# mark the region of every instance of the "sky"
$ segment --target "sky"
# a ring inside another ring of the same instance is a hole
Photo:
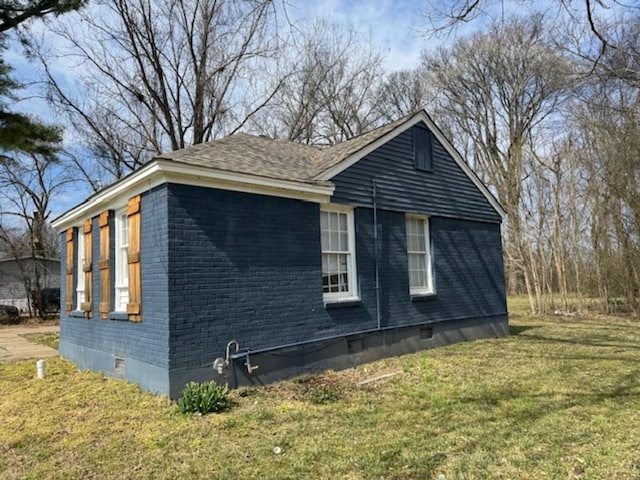
[[[318,0],[313,2],[296,1],[291,3],[290,10],[291,15],[298,19],[325,17],[337,21],[347,21],[351,23],[364,35],[370,35],[373,42],[384,55],[386,70],[391,71],[416,67],[420,60],[420,55],[427,41],[421,31],[424,20],[419,14],[420,1],[404,0],[349,1],[345,0]]]
[[[440,45],[450,43],[460,36],[471,33],[482,26],[484,19],[478,19],[468,24],[461,25],[455,32],[445,37],[430,37],[424,34],[428,23],[421,13],[428,2],[424,0],[287,0],[288,14],[294,23],[311,20],[318,17],[322,17],[331,21],[351,23],[363,36],[370,38],[373,45],[381,51],[384,57],[384,66],[387,71],[415,68],[419,64],[422,52],[426,49],[432,49]],[[14,78],[26,84],[38,80],[41,75],[36,64],[29,62],[18,44],[14,43],[11,48],[4,52],[4,59],[14,67]],[[49,123],[59,123],[45,100],[34,94],[35,90],[27,90],[24,95],[25,99],[11,106],[15,109],[32,114]],[[514,0],[495,1],[493,15],[508,14],[524,10],[522,1]],[[77,192],[64,198],[54,206],[54,215],[61,213],[79,201],[86,192]],[[75,71],[69,65],[59,64],[56,71],[72,83]],[[46,30],[46,26],[39,22],[32,27],[33,35],[39,38]],[[538,0],[535,4],[538,8],[552,4],[558,0]]]

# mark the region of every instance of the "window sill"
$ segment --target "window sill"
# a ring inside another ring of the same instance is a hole
[[[324,300],[324,305],[325,309],[342,308],[360,306],[362,303],[360,297],[351,297],[347,298],[343,298],[329,299]]]
[[[69,313],[69,317],[78,318],[86,318],[86,312],[82,310],[73,310]]]
[[[111,320],[129,320],[129,315],[125,312],[109,312],[107,317]]]
[[[422,293],[411,293],[410,296],[412,302],[429,301],[437,298],[437,296],[436,292],[426,292]]]

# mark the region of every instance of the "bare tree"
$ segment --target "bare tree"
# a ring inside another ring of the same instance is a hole
[[[592,249],[596,260],[598,291],[607,309],[612,298],[623,299],[623,303],[638,314],[640,310],[638,295],[640,290],[640,167],[637,160],[640,149],[640,90],[615,76],[607,79],[599,79],[588,91],[588,102],[583,103],[576,113],[576,127],[582,138],[581,160],[587,173],[589,199],[593,206],[592,225]]]
[[[327,145],[338,143],[379,125],[380,117],[377,109],[378,95],[377,90],[383,75],[382,56],[376,48],[352,27],[323,20],[317,20],[306,30],[298,30],[283,59],[285,80],[283,87],[278,93],[274,108],[266,112],[266,117],[273,119],[254,123],[257,129],[270,136],[284,137],[301,143]]]
[[[49,259],[58,257],[58,238],[47,223],[51,214],[51,203],[53,198],[62,193],[67,185],[72,181],[67,175],[67,171],[61,163],[52,161],[45,155],[29,155],[14,161],[0,164],[0,206],[0,243],[4,252],[15,260],[21,273],[21,278],[25,291],[26,298],[40,298],[42,290],[48,286],[46,281],[48,274],[44,264]],[[37,306],[35,314],[41,315],[45,314]]]
[[[271,60],[279,49],[275,6],[271,0],[217,1],[193,0],[103,0],[76,15],[55,31],[57,42],[66,45],[64,50],[52,50],[41,46],[35,52],[41,60],[47,76],[50,100],[71,122],[82,142],[87,144],[91,152],[116,179],[141,165],[153,154],[211,140],[238,130],[273,98],[281,83],[270,84],[259,80],[267,75]],[[57,76],[51,65],[62,60],[73,65],[80,78],[80,89],[72,89]]]
[[[523,183],[530,173],[527,169],[531,162],[526,156],[537,147],[532,141],[534,136],[557,111],[567,92],[569,68],[568,61],[546,42],[547,36],[542,15],[527,18],[513,19],[505,23],[494,23],[486,31],[456,42],[453,46],[425,56],[424,63],[434,87],[439,93],[434,108],[439,115],[448,118],[456,137],[470,143],[462,149],[473,153],[472,160],[483,179],[494,189],[507,214],[506,247],[508,279],[511,291],[517,287],[518,279],[522,278],[528,286],[527,290],[532,293],[531,280],[527,278],[526,260],[529,256],[522,243],[521,207]]]
[[[427,73],[421,66],[414,69],[408,69],[392,72],[386,75],[379,89],[379,100],[377,106],[381,117],[386,121],[392,121],[421,109],[428,108],[434,100],[434,96],[426,81]]]
[[[482,17],[495,17],[496,13],[504,18],[505,7],[508,8],[509,4],[515,4],[519,7],[540,8],[540,3],[532,0],[428,0],[422,14],[429,24],[429,29],[431,33],[449,32],[463,23],[467,23]],[[602,54],[608,47],[617,49],[615,37],[608,35],[604,13],[609,13],[613,10],[620,10],[628,12],[640,12],[640,7],[632,2],[627,2],[619,0],[582,0],[578,1],[566,0],[556,0],[553,2],[544,4],[542,8],[548,11],[555,10],[555,15],[563,15],[575,23],[586,24],[599,43],[599,50]]]

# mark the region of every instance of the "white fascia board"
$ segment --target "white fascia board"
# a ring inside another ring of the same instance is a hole
[[[431,131],[462,170],[481,192],[504,221],[506,218],[506,212],[494,196],[479,178],[426,112],[423,110],[418,112],[405,122],[359,151],[353,154],[337,164],[315,177],[315,180],[322,181],[329,181],[335,176],[353,165],[366,156],[394,138],[420,122],[424,122]]]
[[[53,228],[60,232],[70,227],[80,225],[85,219],[95,217],[105,210],[109,209],[116,210],[125,206],[129,198],[148,190],[162,183],[163,176],[156,162],[151,162],[134,172],[99,191],[80,204],[64,213],[52,221]]]
[[[195,166],[178,162],[159,159],[157,160],[165,174],[167,183],[175,183],[249,193],[303,200],[315,203],[325,203],[332,195],[335,187],[331,182],[314,183],[320,181],[308,182],[268,178],[255,175],[218,170],[212,168]]]
[[[327,203],[334,192],[334,186],[329,182],[321,184],[267,178],[254,175],[237,173],[190,165],[163,159],[155,159],[143,167],[90,197],[86,201],[63,214],[52,222],[53,227],[59,231],[78,225],[87,218],[95,217],[105,210],[110,209],[116,210],[125,206],[129,198],[146,192],[161,184],[171,183],[280,197],[301,200],[316,203]]]

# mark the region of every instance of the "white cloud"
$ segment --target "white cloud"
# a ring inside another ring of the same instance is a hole
[[[410,0],[381,0],[377,1],[321,0],[314,2],[305,2],[301,0],[291,3],[288,11],[293,20],[306,20],[318,17],[325,17],[335,21],[353,24],[358,31],[367,36],[371,36],[372,41],[375,45],[385,56],[385,68],[390,71],[409,68],[414,68],[418,65],[425,40],[419,32],[423,20],[418,14],[417,2]]]

